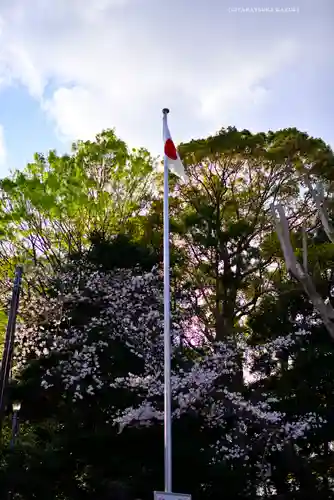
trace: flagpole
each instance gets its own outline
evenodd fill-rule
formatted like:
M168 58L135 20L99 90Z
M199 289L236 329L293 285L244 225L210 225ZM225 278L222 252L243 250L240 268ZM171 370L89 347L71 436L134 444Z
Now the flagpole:
M164 272L164 472L165 492L172 493L172 429L171 394L171 347L170 324L170 262L169 239L169 176L167 156L164 153L164 189L163 212L163 250ZM168 109L164 108L162 112L164 121L167 122Z

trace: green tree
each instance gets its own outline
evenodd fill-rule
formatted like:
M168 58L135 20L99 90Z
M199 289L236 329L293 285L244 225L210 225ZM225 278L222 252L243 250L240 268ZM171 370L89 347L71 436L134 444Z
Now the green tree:
M137 238L141 238L143 213L149 208L152 191L155 181L152 158L145 149L129 150L124 142L117 138L112 130L107 130L96 136L95 141L80 141L72 146L72 154L59 156L52 150L47 156L36 154L33 163L28 164L24 171L18 171L0 181L0 279L3 291L8 289L7 280L13 278L16 264L25 265L25 286L43 287L43 275L47 275L59 268L68 255L77 254L86 250L94 236L103 235L108 238L114 234L130 233ZM0 310L0 349L6 323L6 307Z
M94 142L87 141L74 144L70 155L59 156L52 150L47 157L36 153L34 163L28 164L23 172L15 172L12 176L1 181L0 227L1 241L1 262L12 267L13 259L21 259L21 263L26 262L38 266L47 263L54 268L58 267L66 256L72 253L83 251L89 243L89 237L95 232L102 233L107 236L129 231L130 227L135 231L137 227L137 217L149 207L150 196L154 185L153 160L147 151L143 149L129 151L125 143L116 137L113 131L109 130L97 135Z
M187 409L174 424L175 489L192 492L195 498L217 498L223 489L230 492L230 498L256 497L264 486L283 495L314 494L330 490L331 433L324 424L317 428L309 414L328 415L324 399L331 386L317 391L326 378L328 345L321 347L323 358L318 356L318 342L322 343L321 324L297 283L291 282L286 272L269 205L278 201L288 207L294 250L301 252L300 227L308 224L313 243L309 250L309 266L323 296L331 290L332 248L312 233L316 212L309 195L300 191L302 167L311 163L315 175L324 176L334 159L331 150L321 141L291 129L259 135L230 128L214 136L179 146L190 180L183 186L171 175L171 217L173 312L178 341L173 360L173 372L178 385L174 398L177 411L182 402ZM18 487L24 498L45 497L67 499L109 498L117 480L130 487L142 499L151 497L152 489L162 487L161 367L162 345L155 342L155 335L162 328L160 288L145 288L145 301L155 303L155 321L145 302L129 292L125 303L104 323L99 323L104 313L122 298L128 282L126 272L119 274L119 287L110 290L106 276L121 269L134 270L139 263L143 276L155 264L160 265L162 254L162 209L161 176L152 172L152 158L144 151L132 152L108 130L94 142L78 143L70 156L37 157L35 163L2 183L3 270L11 269L15 259L24 259L34 275L37 264L51 275L60 268L59 280L50 287L41 274L42 303L36 302L36 291L25 290L26 317L25 338L21 337L21 357L18 361L19 384L12 394L23 399L24 419L30 423L17 452L4 458L2 484L5 489L18 469L23 470ZM137 327L152 320L150 349L156 348L153 355L141 358L130 348L133 342L143 349L147 344L135 331L126 344L112 337L110 332L125 331L125 317ZM119 435L110 421L132 417L139 425L143 408L150 414L150 427L128 425ZM251 359L258 382L245 383L243 370ZM297 337L301 326L311 330L311 336ZM92 370L85 378L81 376L93 367L104 376L95 378ZM307 385L301 381L309 371L313 380ZM298 438L297 448L290 445L295 431ZM321 331L314 344L308 339ZM290 346L287 354L282 337ZM271 480L264 479L271 468Z
M289 207L288 219L292 228L301 227L307 219L316 213L309 197L300 191L300 168L305 162L313 164L315 169L320 169L324 157L333 162L333 153L323 141L308 136L295 129L287 129L276 132L253 134L246 130L239 131L231 127L222 130L214 136L180 145L179 150L187 169L189 181L186 185L171 182L171 227L173 244L173 285L175 289L189 290L193 311L202 326L202 332L209 341L232 339L235 345L240 345L247 331L245 320L257 306L262 296L273 288L275 281L285 271L277 236L273 231L274 227L270 205L278 201ZM161 200L157 199L147 217L145 229L146 240L161 245L162 225L162 209ZM240 367L235 382L240 389L243 385L243 362L240 358Z

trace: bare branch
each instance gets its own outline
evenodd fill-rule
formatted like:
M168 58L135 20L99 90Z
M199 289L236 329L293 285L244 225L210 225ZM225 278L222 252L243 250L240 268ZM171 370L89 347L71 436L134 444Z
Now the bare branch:
M318 312L323 322L331 337L334 339L334 324L332 320L334 320L334 310L330 303L325 304L323 299L317 292L312 280L306 269L298 262L293 250L289 234L289 229L287 220L282 206L279 204L277 205L272 205L271 208L275 222L277 234L280 242L286 264L288 270L297 281L299 281L314 307ZM279 217L275 214L277 210Z
M307 186L311 194L313 200L315 204L322 224L326 234L330 241L334 244L334 229L330 223L325 207L324 190L322 184L318 183L317 187L318 188L314 189L309 178L307 174L305 174L304 178Z
M302 228L302 239L303 257L303 266L306 273L308 273L308 258L307 239L307 235L304 225Z

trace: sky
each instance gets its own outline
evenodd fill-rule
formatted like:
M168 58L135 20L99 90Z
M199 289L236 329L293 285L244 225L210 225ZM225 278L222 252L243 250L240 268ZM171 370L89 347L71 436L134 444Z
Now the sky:
M334 0L255 0L151 0L0 0L0 178L32 161L34 153L56 149L60 154L69 151L72 141L90 139L105 128L115 128L117 135L134 147L145 146L155 155L161 152L161 109L170 107L169 124L175 143L206 136L230 125L255 131L274 130L292 126L323 139L334 147L334 56Z

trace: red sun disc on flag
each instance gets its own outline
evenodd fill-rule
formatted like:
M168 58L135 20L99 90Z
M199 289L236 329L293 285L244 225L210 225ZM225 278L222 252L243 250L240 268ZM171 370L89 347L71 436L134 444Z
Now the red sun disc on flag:
M167 139L165 143L165 147L164 149L166 156L172 160L176 160L177 158L177 152L174 144L172 140L171 139Z

